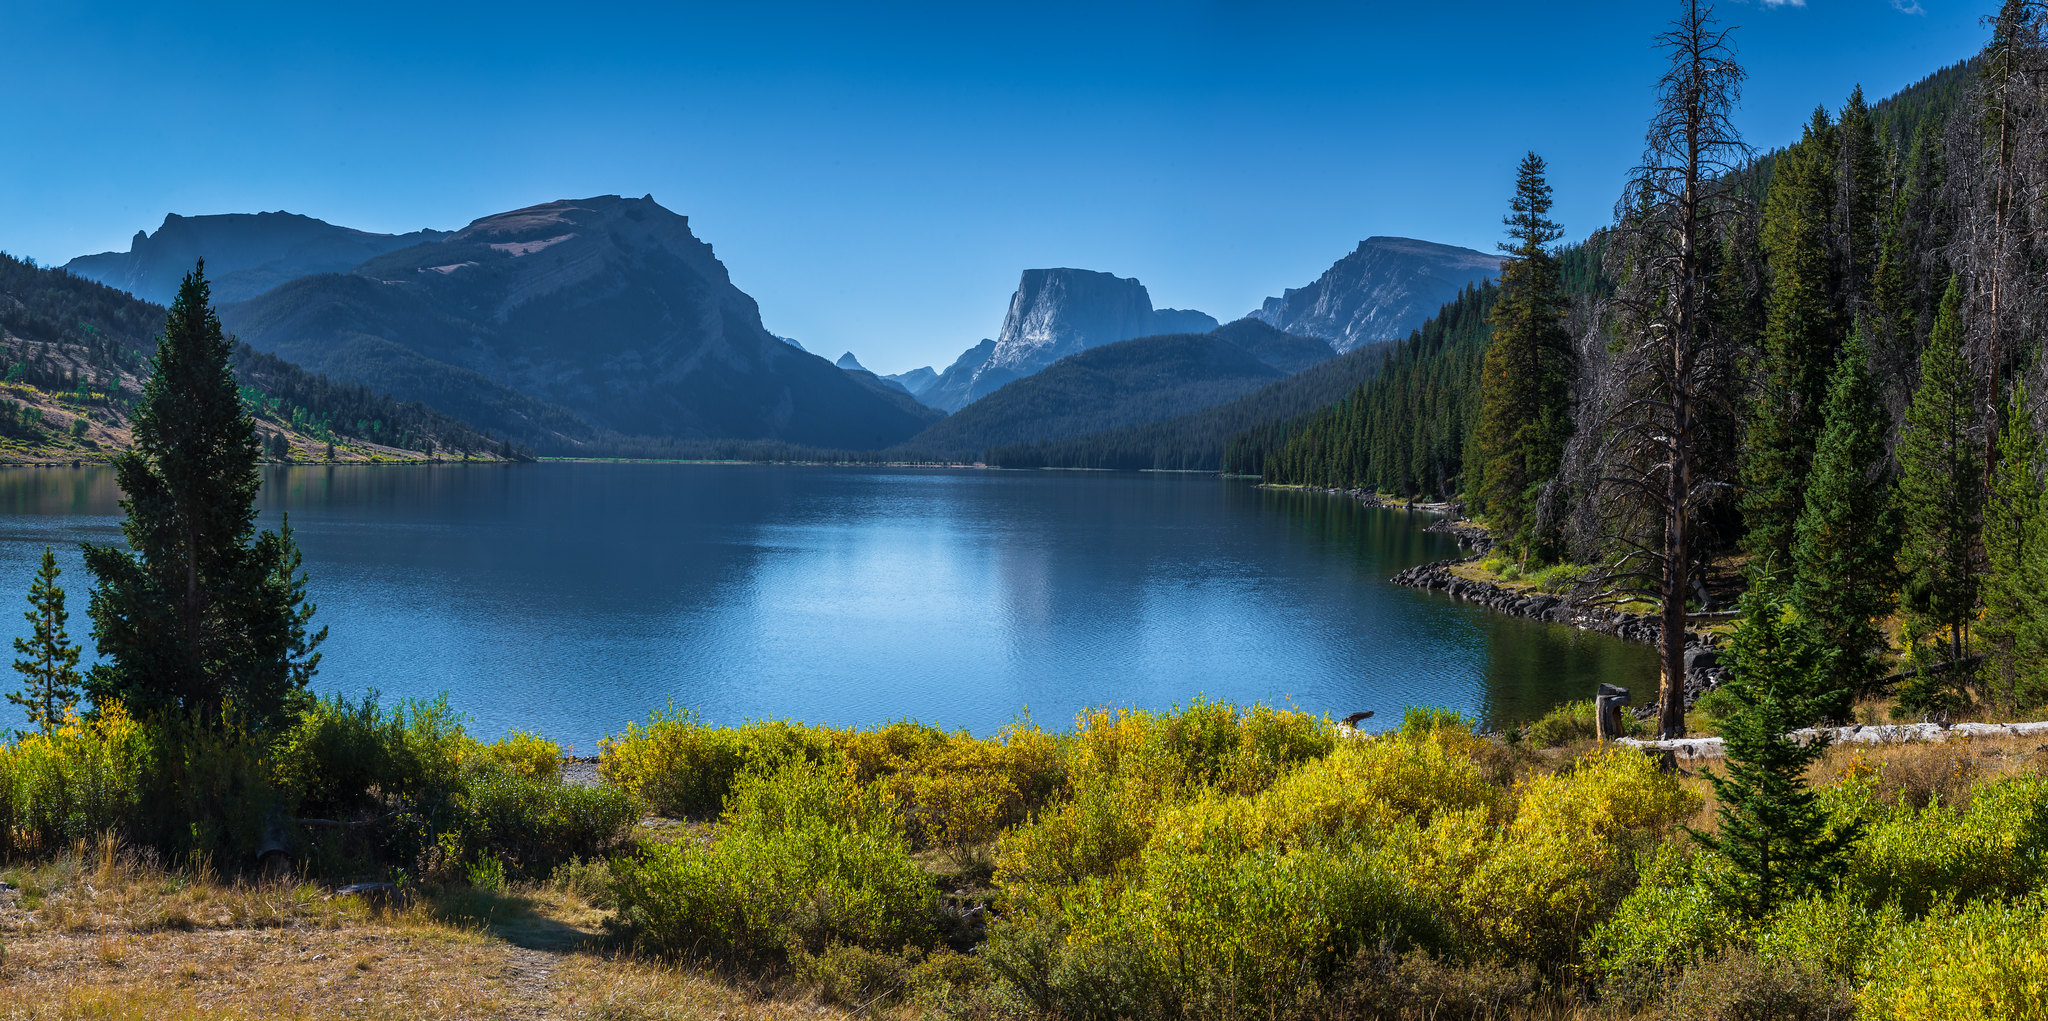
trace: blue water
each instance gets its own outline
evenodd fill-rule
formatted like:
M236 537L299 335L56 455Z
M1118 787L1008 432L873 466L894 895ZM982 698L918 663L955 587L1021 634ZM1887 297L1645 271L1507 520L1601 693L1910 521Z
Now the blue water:
M1284 703L1337 715L1372 708L1384 723L1405 705L1444 705L1501 722L1523 721L1604 681L1642 687L1656 669L1648 648L1490 612L1384 583L1397 569L1457 554L1449 539L1420 531L1427 518L1317 494L1260 490L1246 481L1175 475L651 464L550 464L271 468L261 498L266 525L289 513L329 638L316 690L381 691L386 699L445 694L483 736L523 727L590 751L599 737L672 701L719 723L777 716L845 726L908 718L986 734L1027 710L1040 725L1063 729L1083 706L1167 707L1197 697ZM20 601L45 543L60 551L75 637L89 645L88 590L77 542L120 542L118 494L107 469L0 470L0 600ZM26 634L23 618L3 612L0 633ZM4 706L0 726L20 726L19 711Z

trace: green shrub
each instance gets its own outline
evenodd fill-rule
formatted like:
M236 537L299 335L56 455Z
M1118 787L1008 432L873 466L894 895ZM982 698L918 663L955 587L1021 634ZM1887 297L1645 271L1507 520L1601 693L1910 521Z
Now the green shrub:
M1694 709L1717 727L1729 719L1740 707L1732 690L1724 686L1711 689L1699 696L1694 705Z
M49 853L76 840L112 833L130 839L140 839L139 814L157 770L158 750L151 734L116 705L110 705L89 721L73 716L51 733L28 733L12 744L0 744L0 854Z
M711 727L687 710L655 711L647 725L629 724L625 734L601 740L600 776L627 791L659 814L704 819L718 814L736 779L747 770L767 771L794 760L817 762L839 756L827 731L782 721L750 723L738 728Z
M1555 564L1525 574L1525 580L1532 582L1538 590L1549 594L1566 595L1576 591L1584 581L1599 569L1588 565Z
M1871 978L1860 994L1861 1016L1876 1021L1965 1021L2044 1021L2048 1013L2048 899L2038 892L2019 902L1979 901L1957 909L1942 908L1921 922L1887 927L1869 971Z
M664 953L753 961L777 958L795 946L816 954L835 944L879 951L932 946L936 940L936 887L912 857L892 810L875 789L858 785L835 767L797 759L772 772L742 776L710 841L651 845L632 858L613 861L614 895L622 925L642 946Z
M568 784L556 779L536 779L488 760L465 771L458 821L453 828L470 852L459 857L467 861L498 860L513 877L547 878L560 865L605 854L623 841L639 815L631 796L612 788Z
M1565 703L1554 708L1528 727L1524 734L1525 740L1536 747L1553 748L1577 742L1590 741L1597 738L1596 711L1593 701L1584 700Z
M1065 891L1058 905L1034 903L994 923L984 957L1017 994L1053 1017L1158 1018L1297 1015L1312 1007L1322 981L1355 952L1408 933L1429 931L1428 920L1411 911L1400 884L1382 862L1363 848L1291 847L1285 850L1193 852L1168 842L1148 848L1128 883L1093 877Z
M1468 732L1472 730L1473 723L1457 711L1442 708L1410 706L1404 709L1402 722L1397 732L1403 737L1416 737L1446 730Z
M1909 804L1886 807L1875 801L1870 781L1845 782L1827 791L1829 802L1838 813L1859 815L1867 826L1845 869L1843 888L1870 908L1896 901L1910 917L1922 914L1939 901L2018 897L2048 881L2048 777L2019 776L1981 784L1973 790L1967 811L1935 804L1917 810Z
M1742 921L1726 910L1696 873L1708 863L1668 842L1658 847L1645 863L1638 885L1617 905L1611 916L1589 933L1584 954L1606 972L1630 982L1654 982L1666 974L1718 953L1742 936Z
M313 700L281 742L275 772L287 798L296 801L304 813L343 814L398 802L444 799L459 787L463 762L478 757L483 747L466 733L461 716L449 707L445 695L433 700L407 700L387 709L380 705L374 690L355 702L342 695Z

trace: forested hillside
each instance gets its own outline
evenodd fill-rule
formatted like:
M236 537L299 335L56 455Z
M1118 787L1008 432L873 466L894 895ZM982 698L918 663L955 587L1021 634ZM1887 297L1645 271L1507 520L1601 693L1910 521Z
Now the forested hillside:
M1341 400L1299 420L1246 431L1232 440L1224 465L1225 472L1260 475L1273 483L1368 489L1402 495L1455 493L1462 479L1467 448L1478 410L1476 398L1483 356L1493 333L1488 323L1499 289L1488 284L1469 288L1387 355L1376 376L1356 387ZM1565 249L1557 255L1567 292L1587 309L1613 289L1603 269L1599 236Z
M1268 481L1461 499L1496 532L1505 562L1520 571L1558 562L1581 565L1581 596L1598 601L1648 600L1660 608L1664 667L1661 731L1683 732L1684 633L1700 613L1718 609L1697 581L1715 560L1741 568L1758 601L1793 612L1797 634L1755 639L1833 650L1827 664L1804 668L1818 698L1799 713L1840 719L1850 697L1906 663L1918 671L1900 688L1896 712L1939 715L1970 704L2016 709L2048 704L2048 503L2044 503L2042 324L2048 317L2048 225L2032 201L2048 184L2048 11L2012 1L1993 20L1986 50L1872 106L1858 88L1837 107L1817 109L1793 145L1758 156L1731 124L1744 74L1708 10L1688 5L1643 160L1617 204L1617 223L1559 251L1540 157L1525 160L1508 221L1512 255L1497 292L1469 292L1391 357L1379 376L1301 424L1258 468Z
M1057 442L1072 437L1160 422L1231 401L1335 356L1326 342L1283 332L1249 318L1200 334L1183 333L1134 338L1085 350L1062 358L1035 374L1012 381L910 439L895 452L907 457L949 460L986 460L993 449Z
M0 404L0 439L10 460L97 460L128 445L128 417L165 316L165 309L93 281L0 254L0 358L5 360L4 404ZM272 459L405 459L440 455L489 458L525 456L509 444L421 404L397 401L358 385L338 383L238 344L233 356L236 375Z
M1317 364L1232 401L1199 410L1164 421L1118 428L1047 442L996 447L986 452L986 462L995 467L1018 468L1054 467L1119 470L1161 470L1211 472L1225 470L1226 450L1235 440L1244 445L1283 441L1296 421L1344 396L1376 371L1389 345L1371 345Z
M1477 418L1480 362L1493 333L1486 322L1491 299L1468 290L1388 358L1385 378L1292 426L1274 458L1258 456L1269 445L1248 431L1225 470L1265 475L1270 482L1342 488L1369 488L1401 495L1457 496L1463 488L1466 447ZM1980 62L1973 60L1945 68L1868 109L1865 130L1883 152L1882 197L1891 250L1916 321L1915 337L1930 329L1949 235L1939 201L1949 114L1959 103L1976 104ZM1748 206L1720 241L1728 256L1722 313L1753 334L1761 327L1770 270L1758 236L1767 229L1764 204L1779 162L1792 148L1762 154L1729 177L1730 197ZM1564 247L1556 255L1582 347L1604 348L1608 340L1601 306L1613 290L1599 231L1590 241ZM1894 415L1903 410L1918 344L1892 344L1872 354L1884 364L1884 388ZM1753 349L1760 341L1754 334L1743 341Z

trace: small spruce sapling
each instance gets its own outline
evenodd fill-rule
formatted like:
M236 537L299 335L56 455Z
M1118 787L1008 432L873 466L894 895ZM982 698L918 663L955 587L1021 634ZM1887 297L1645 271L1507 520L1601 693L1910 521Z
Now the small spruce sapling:
M1726 744L1727 770L1707 774L1718 798L1718 835L1693 834L1702 844L1724 856L1731 868L1713 873L1708 881L1717 899L1750 919L1767 917L1781 905L1827 885L1831 871L1860 836L1860 824L1838 825L1819 803L1803 774L1828 746L1824 738L1803 745L1788 736L1788 731L1832 702L1838 692L1814 691L1816 679L1830 676L1835 651L1823 648L1805 624L1792 618L1776 580L1764 573L1743 600L1744 622L1732 640L1732 676L1723 689L1731 706L1720 727Z
M64 590L56 584L61 571L52 550L46 546L41 565L27 592L30 608L24 615L33 627L30 637L14 639L14 649L25 658L14 660L14 669L24 677L24 689L7 695L8 701L23 707L32 726L46 733L53 731L74 710L79 698L80 673L76 669L82 650L69 640L66 628L68 619Z

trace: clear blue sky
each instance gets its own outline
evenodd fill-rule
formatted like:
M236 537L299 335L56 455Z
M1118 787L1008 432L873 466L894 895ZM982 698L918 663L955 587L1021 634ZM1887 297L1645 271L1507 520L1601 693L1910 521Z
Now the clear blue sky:
M12 95L0 124L0 249L49 263L116 248L166 215L285 209L372 231L452 228L493 212L563 197L648 193L685 215L762 307L766 326L832 358L849 347L880 372L938 364L997 329L1020 269L1071 265L1141 278L1159 306L1196 307L1228 321L1288 286L1302 286L1369 234L1402 235L1491 249L1519 154L1532 148L1549 159L1560 217L1575 238L1603 223L1640 143L1660 60L1648 43L1676 9L1666 0L1578 3L980 3L452 4L276 4L82 4L0 0L0 44ZM1751 75L1739 123L1759 147L1786 143L1817 102L1837 108L1855 83L1881 97L1977 50L1996 0L1758 0L1721 4Z

